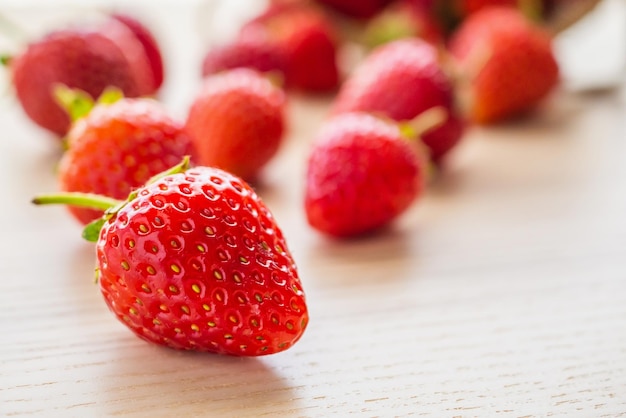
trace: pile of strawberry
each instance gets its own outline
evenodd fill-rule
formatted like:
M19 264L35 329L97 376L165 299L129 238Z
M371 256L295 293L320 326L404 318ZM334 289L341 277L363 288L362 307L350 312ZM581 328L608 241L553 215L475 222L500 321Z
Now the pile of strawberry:
M537 1L441 0L293 0L271 2L265 11L245 24L234 41L207 51L201 70L204 79L183 121L175 120L154 98L164 80L164 65L157 41L145 25L127 15L111 14L95 25L59 29L30 43L19 55L4 59L23 110L35 123L59 137L67 148L58 167L59 193L36 197L35 203L66 203L72 215L85 226L83 237L97 243L97 278L105 301L116 317L142 339L173 348L252 356L275 353L291 347L302 335L308 323L308 311L298 272L282 232L266 205L250 185L279 149L285 134L287 97L292 91L333 96L330 116L314 135L307 164L303 206L308 222L315 229L334 237L361 236L386 226L411 206L424 191L431 168L442 166L472 123L488 124L523 115L536 107L558 82L558 68L552 52L550 34L528 19L529 15L541 16ZM369 54L350 70L340 66L339 54L345 45L358 39ZM344 28L353 27L350 41ZM345 15L354 19L348 26Z

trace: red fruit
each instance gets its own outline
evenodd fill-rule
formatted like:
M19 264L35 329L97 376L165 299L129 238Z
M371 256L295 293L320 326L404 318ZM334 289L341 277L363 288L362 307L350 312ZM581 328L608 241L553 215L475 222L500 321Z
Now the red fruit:
M429 149L433 161L439 161L460 141L464 128L454 106L453 88L450 79L444 72L438 60L438 50L421 39L406 39L392 42L375 49L343 85L334 104L333 110L335 114L358 111L382 114L397 121L405 121L413 119L425 111L434 107L441 107L447 111L449 117L442 125L424 134L421 139Z
M162 85L164 78L164 72L162 55L158 43L149 29L136 18L122 14L113 14L111 17L123 24L131 31L142 46L147 57L153 75L152 80L153 82L149 94L156 92Z
M109 37L98 31L90 30L73 29L56 31L29 45L23 53L11 60L12 79L19 100L25 112L35 123L61 136L66 133L70 125L69 116L57 103L53 96L54 86L59 83L69 87L83 90L93 97L98 97L107 86L115 86L121 89L126 97L134 97L144 93L143 82L138 76L139 70L130 64L125 53Z
M322 232L339 237L346 237L366 233L386 225L406 210L421 192L424 175L424 168L415 147L403 138L397 125L364 113L351 113L336 117L325 124L315 141L309 158L306 178L305 209L309 224Z
M183 129L182 123L173 120L157 102L147 99L123 99L111 105L98 105L84 118L77 121L68 134L68 151L64 154L58 169L60 189L67 192L95 193L123 200L133 189L142 185L152 177L179 162L184 156L195 153L189 136ZM81 222L85 224L103 215L101 211L79 207L69 206L71 213Z
M117 318L139 336L147 341L177 349L203 351L242 356L256 356L277 353L290 347L302 336L308 321L307 307L295 264L281 231L269 210L249 186L234 176L215 168L199 167L183 173L167 176L138 190L135 196L103 225L97 245L97 257L100 288L107 304Z
M467 78L465 92L468 98L469 117L477 123L492 123L524 113L533 108L547 95L558 82L558 66L552 51L550 36L541 29L530 24L518 10L507 8L486 8L472 15L465 21L451 40L450 49L457 61L459 70Z
M249 22L242 30L242 37L254 37L263 36L276 43L283 52L286 59L286 82L287 86L311 92L325 92L335 89L339 83L339 72L336 59L337 51L337 43L334 31L329 21L320 12L313 8L297 4L287 4L273 7L260 16Z
M106 216L84 228L83 237L96 243L97 266L96 272L101 291L108 306L118 319L138 336L146 341L176 349L201 351L242 356L258 356L276 353L288 349L301 337L308 323L307 306L296 266L282 232L269 210L250 187L240 179L217 168L201 167L188 169L188 158L154 178L147 185L136 190L124 202L112 201L104 197L69 194L39 196L32 201L39 204L68 202L109 207Z
M206 79L201 91L193 102L186 121L186 129L192 137L198 151L200 165L214 166L221 168L246 179L253 179L259 171L276 153L283 138L285 97L283 91L257 72L249 69L240 68L224 73L211 76Z
M373 16L383 9L383 8L394 0L315 0L319 3L329 6L338 11L347 15L358 18L369 18Z
M278 71L284 78L286 71L286 57L281 47L276 43L264 38L262 30L259 36L248 36L227 44L210 49L204 57L202 65L202 76L206 76L228 70L242 67L254 69L261 72L267 72Z

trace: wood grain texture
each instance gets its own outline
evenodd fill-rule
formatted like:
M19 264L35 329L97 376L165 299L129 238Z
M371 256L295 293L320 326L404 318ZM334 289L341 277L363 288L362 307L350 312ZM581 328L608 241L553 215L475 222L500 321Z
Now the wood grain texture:
M311 314L310 325L301 341L287 352L263 358L247 359L179 352L150 345L134 337L109 313L93 281L93 247L80 239L80 229L62 208L34 208L28 200L37 193L56 189L53 170L61 152L53 141L27 121L13 100L6 96L0 101L0 195L3 199L0 220L0 416L309 417L385 416L466 417L626 416L626 86L606 95L580 95L558 91L533 118L490 128L474 128L420 201L387 231L366 239L343 242L326 239L307 226L302 208L304 168L310 142L328 110L327 100L293 97L290 104L291 132L280 154L267 169L259 191L280 222L300 270ZM176 97L166 90L166 102L175 112L197 81L182 75L179 82L188 82Z

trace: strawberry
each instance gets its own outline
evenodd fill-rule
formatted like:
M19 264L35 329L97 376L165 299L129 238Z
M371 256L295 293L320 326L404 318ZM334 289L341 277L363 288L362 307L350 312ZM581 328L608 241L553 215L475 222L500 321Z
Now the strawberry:
M439 62L437 49L425 41L416 38L395 41L376 48L357 68L354 73L343 85L333 106L333 112L337 114L357 111L378 113L398 121L411 120L430 108L443 107L447 112L448 118L442 125L423 135L422 140L429 149L433 162L439 162L458 143L464 130L464 124L454 106L453 87L450 79L444 72Z
M259 171L276 153L282 141L284 129L284 118L285 96L282 90L254 70L240 68L205 78L204 85L192 104L186 122L186 129L192 137L198 153L200 165L216 166L246 179L253 179Z
M406 210L421 193L425 171L416 149L402 135L398 125L365 113L349 113L333 118L324 125L315 140L308 162L305 192L305 210L309 224L319 231L338 237L348 237L366 233L385 226Z
M139 337L150 342L176 349L201 351L241 356L256 356L276 353L288 349L302 336L308 321L307 307L296 266L281 231L267 207L250 187L240 179L216 168L200 167L188 170L184 167L176 167L130 195L128 200L109 210L102 220L89 226L83 236L96 240L98 282L106 304L118 319ZM64 203L71 200L93 205L96 196L73 195L44 196L34 199L35 203Z
M284 79L286 71L286 58L284 52L277 43L267 39L263 36L265 31L260 31L259 36L250 36L242 37L232 42L212 48L207 52L203 60L202 67L202 76L206 76L227 70L242 67L250 68L262 72L278 72Z
M134 17L125 14L113 13L111 18L125 25L132 33L143 48L145 54L149 62L152 74L152 84L148 91L148 95L155 92L162 86L164 79L164 70L162 54L158 43L151 31L144 24Z
M65 29L53 32L30 44L24 52L10 60L9 64L12 72L12 80L19 100L26 114L38 125L61 136L66 133L70 125L70 118L53 97L53 89L56 84L64 84L70 87L83 90L93 97L98 97L107 86L115 86L121 89L126 96L133 97L145 93L145 79L139 76L144 72L137 66L131 65L125 52L108 36L98 30L86 29ZM109 32L118 34L125 30L116 31Z
M518 10L507 8L486 8L470 16L453 36L450 45L451 52L456 59L459 71L465 78L464 92L469 110L469 118L478 123L491 123L522 114L534 108L552 89L558 82L558 66L552 51L551 39L548 33L528 22Z
M327 18L315 8L297 3L275 5L271 7L261 15L247 23L242 29L241 36L245 38L250 37L263 37L274 43L283 51L286 61L286 86L309 92L326 92L336 89L339 83L339 72L337 64L337 42L335 32Z
M99 104L85 117L77 121L68 133L67 140L69 148L62 158L58 170L58 179L61 191L73 192L97 193L119 199L125 198L131 190L142 185L153 176L180 161L183 156L195 153L190 136L183 129L183 125L171 118L157 102L149 99L122 99L110 105ZM70 206L70 212L81 222L85 224L103 215L101 211L85 208Z
M346 15L357 18L369 18L375 15L383 9L386 5L390 4L393 0L315 0L319 3L332 8Z

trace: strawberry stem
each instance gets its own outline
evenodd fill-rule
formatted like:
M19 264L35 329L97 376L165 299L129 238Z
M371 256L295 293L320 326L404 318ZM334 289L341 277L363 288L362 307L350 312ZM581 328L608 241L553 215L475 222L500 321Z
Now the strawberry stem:
M89 193L72 192L60 193L36 196L31 202L38 205L53 204L61 204L89 208L104 211L103 216L86 225L83 230L82 236L86 241L95 242L99 239L100 232L105 223L114 217L116 213L137 196L137 189L131 192L126 200L118 200L97 194ZM190 168L190 156L185 156L180 163L152 177L146 184L151 184L161 179L166 176L184 172Z
M424 111L411 120L400 123L400 128L404 136L408 138L413 139L420 137L427 132L438 127L448 119L448 113L444 107L440 106L436 106Z
M104 196L90 193L69 192L67 193L62 193L36 196L31 202L37 205L56 204L61 204L95 209L105 211L120 204L121 201Z

